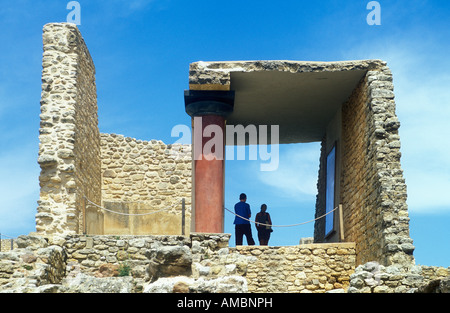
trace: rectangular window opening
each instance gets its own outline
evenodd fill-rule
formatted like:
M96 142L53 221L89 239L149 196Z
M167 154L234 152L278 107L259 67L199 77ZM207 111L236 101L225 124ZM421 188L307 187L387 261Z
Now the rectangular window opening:
M332 212L335 207L335 185L336 163L336 145L334 145L331 151L327 154L326 171L326 213L330 213L325 217L325 238L333 234L335 229L334 228L334 220L335 212Z

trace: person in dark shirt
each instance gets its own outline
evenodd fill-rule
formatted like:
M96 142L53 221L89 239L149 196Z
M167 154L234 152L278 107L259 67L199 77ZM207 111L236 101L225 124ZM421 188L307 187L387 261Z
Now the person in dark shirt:
M257 214L255 218L257 231L258 233L258 238L260 245L267 246L269 241L272 230L271 226L266 226L268 225L272 225L272 222L269 213L266 212L267 208L267 204L262 204L261 207L261 211ZM262 224L267 224L265 225L260 225Z
M245 193L241 193L239 198L240 200L234 207L236 215L234 222L235 226L235 232L236 240L235 238L236 245L242 245L243 241L243 235L246 235L247 245L255 245L254 238L253 240L250 222L248 220L251 216L250 204L246 203L247 197Z

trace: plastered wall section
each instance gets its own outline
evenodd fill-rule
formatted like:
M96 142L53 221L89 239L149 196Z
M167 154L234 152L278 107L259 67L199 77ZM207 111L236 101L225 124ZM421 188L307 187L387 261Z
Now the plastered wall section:
M395 106L392 75L388 67L384 66L367 72L349 99L342 107L342 137L339 143L341 150L340 196L340 202L343 206L344 234L345 241L356 243L356 260L357 266L373 260L385 265L398 264L409 266L414 263L413 254L414 248L412 240L409 236L409 223L406 186L400 162L400 138L398 132L400 124L395 113ZM319 192L316 205L316 216L324 215L326 167L326 139L322 143L321 162L318 187ZM324 225L318 221L315 230L315 242L324 242Z
M91 56L79 31L75 25L63 23L45 25L43 29L43 58L41 106L39 137L40 142L38 160L41 170L39 179L41 188L36 217L36 231L41 234L49 235L58 234L77 234L85 231L86 211L93 211L95 215L102 213L95 208L86 207L83 197L87 197L93 201L100 203L101 199L100 146L100 137L98 127L95 75L95 69ZM101 228L101 222L95 225ZM92 232L100 232L103 230L99 229Z
M145 141L114 134L101 134L101 147L102 163L101 167L103 207L109 211L104 211L104 234L119 234L142 235L154 234L177 235L182 233L182 199L185 199L185 222L184 233L189 235L190 227L191 205L191 192L192 158L190 145L167 145L157 140Z

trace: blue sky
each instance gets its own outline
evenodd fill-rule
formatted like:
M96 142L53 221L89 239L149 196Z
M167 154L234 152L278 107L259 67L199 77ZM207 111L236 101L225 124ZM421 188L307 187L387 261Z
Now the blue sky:
M450 266L450 196L450 143L448 125L450 117L450 2L443 0L381 1L381 26L369 26L366 22L368 1L300 1L199 1L163 0L97 1L81 1L81 31L96 65L100 132L121 134L143 140L160 139L169 144L178 140L170 135L173 127L178 124L190 125L190 119L184 111L183 90L188 88L188 63L199 61L257 60L280 60L333 61L376 58L385 60L393 71L398 116L401 122L402 164L407 185L411 236L416 247L416 264ZM34 232L34 220L39 194L37 154L40 106L42 45L42 27L48 22L66 22L68 1L19 0L15 1L0 0L0 146L0 232L12 236ZM226 207L232 208L240 192L246 192L255 215L261 203L267 203L274 223L282 226L313 219L319 154L319 143L280 146L280 166L277 172L259 172L259 161L226 161ZM301 227L275 229L270 245L298 244L299 238L313 236L313 223ZM232 217L226 212L226 231L233 233Z

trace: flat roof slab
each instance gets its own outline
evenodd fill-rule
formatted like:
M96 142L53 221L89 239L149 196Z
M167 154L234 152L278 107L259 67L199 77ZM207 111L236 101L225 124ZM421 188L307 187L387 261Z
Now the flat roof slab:
M227 119L227 125L279 125L280 137L280 143L294 143L319 141L323 138L327 125L340 107L348 99L352 92L368 70L372 70L386 66L385 62L378 60L363 60L361 61L322 62L285 61L249 61L227 62L198 62L190 64L190 72L189 85L191 90L231 90L235 91L234 109Z

